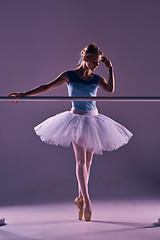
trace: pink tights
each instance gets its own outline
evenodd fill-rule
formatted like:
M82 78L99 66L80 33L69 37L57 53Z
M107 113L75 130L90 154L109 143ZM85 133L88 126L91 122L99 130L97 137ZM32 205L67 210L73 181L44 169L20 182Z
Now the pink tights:
M81 195L85 196L88 195L88 184L90 172L90 169L92 161L93 155L93 151L90 152L86 151L86 149L85 148L78 145L74 142L72 142L75 155L76 161L76 173L78 184L79 192L79 196Z

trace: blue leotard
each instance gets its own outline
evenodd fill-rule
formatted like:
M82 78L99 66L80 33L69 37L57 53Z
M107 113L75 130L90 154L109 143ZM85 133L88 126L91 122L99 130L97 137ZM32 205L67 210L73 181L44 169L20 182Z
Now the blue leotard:
M95 96L97 95L98 85L98 80L99 80L101 76L96 74L93 74L92 78L89 80L85 80L78 75L74 70L69 70L71 71L66 71L69 80L69 84L67 84L68 92L69 96L76 97L90 97ZM92 110L96 109L96 102L94 101L72 101L72 107L83 110Z

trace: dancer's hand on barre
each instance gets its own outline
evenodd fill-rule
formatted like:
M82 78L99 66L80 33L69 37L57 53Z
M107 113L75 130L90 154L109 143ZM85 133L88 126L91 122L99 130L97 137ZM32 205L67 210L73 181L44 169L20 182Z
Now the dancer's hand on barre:
M107 68L111 69L113 68L112 64L110 60L103 56L102 58L101 56L101 61L105 63L106 67L109 67Z
M12 97L16 97L14 98L24 97L25 95L25 93L12 93L7 96ZM16 99L15 103L19 102L17 101ZM15 102L13 100L10 102Z

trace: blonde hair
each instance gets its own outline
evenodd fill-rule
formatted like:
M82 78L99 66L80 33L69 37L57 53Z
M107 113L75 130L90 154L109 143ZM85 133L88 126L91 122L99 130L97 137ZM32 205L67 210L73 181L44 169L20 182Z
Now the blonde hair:
M83 57L86 56L88 58L92 56L93 55L103 55L103 52L99 49L97 45L93 43L94 44L89 44L83 49L82 50L80 54L81 54L81 57L78 63L79 64L81 64L83 60Z

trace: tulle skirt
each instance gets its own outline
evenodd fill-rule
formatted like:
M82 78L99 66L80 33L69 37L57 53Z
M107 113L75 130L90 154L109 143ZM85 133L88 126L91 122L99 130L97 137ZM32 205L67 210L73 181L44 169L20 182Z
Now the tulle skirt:
M88 151L92 151L93 150L95 154L102 154L102 150L111 151L115 150L124 145L128 143L129 139L134 135L126 128L112 119L102 114L98 113L97 109L89 111L85 111L72 108L71 111L66 111L58 114L47 119L35 127L34 128L35 132L41 139L43 141L49 144L59 145L67 147L74 141L79 145L83 147Z

